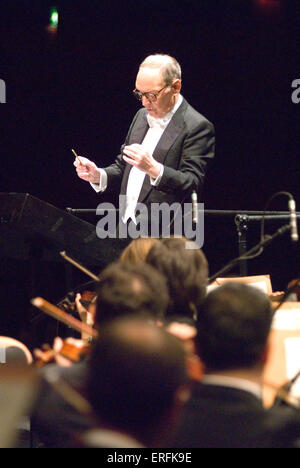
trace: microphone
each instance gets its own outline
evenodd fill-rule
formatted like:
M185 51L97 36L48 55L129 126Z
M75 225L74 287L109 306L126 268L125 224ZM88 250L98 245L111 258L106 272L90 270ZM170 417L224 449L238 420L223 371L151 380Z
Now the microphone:
M191 196L192 204L192 222L195 224L197 224L198 220L198 212L197 199L197 195L196 191L193 191Z
M290 223L291 239L293 242L297 242L299 238L298 233L297 226L296 207L295 200L292 198L291 198L288 203L290 214Z

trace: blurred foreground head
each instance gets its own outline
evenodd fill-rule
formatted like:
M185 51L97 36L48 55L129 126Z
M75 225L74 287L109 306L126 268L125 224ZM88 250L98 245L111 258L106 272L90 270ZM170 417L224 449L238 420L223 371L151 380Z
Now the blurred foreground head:
M96 344L91 357L88 384L88 390L89 398L101 427L115 430L130 435L144 445L151 446L164 442L164 437L172 430L178 409L182 406L187 394L186 385L186 377L185 354L182 346L178 339L161 328L140 319L141 318L131 318L115 320L101 329L100 337Z
M31 353L27 347L21 342L13 338L5 336L0 336L0 362L4 364L19 365L28 365L33 362L33 358Z
M252 286L240 283L229 282L217 288L208 294L202 305L198 318L198 325L197 346L201 360L204 364L207 372L224 371L232 369L250 369L264 363L267 343L272 321L271 303L266 294Z
M19 424L30 412L35 402L40 382L35 370L31 366L33 359L29 349L21 342L13 338L5 336L0 336L0 412L1 416L0 433L0 448L17 448L19 441Z

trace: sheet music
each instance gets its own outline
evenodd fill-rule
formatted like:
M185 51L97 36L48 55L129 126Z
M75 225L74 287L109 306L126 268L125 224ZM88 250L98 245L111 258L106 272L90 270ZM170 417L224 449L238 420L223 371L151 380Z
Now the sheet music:
M281 308L277 310L273 319L272 328L278 330L300 330L300 308L293 308L287 309Z
M298 337L284 339L286 362L286 366L287 378L288 380L292 379L296 376L300 369L300 336ZM300 376L293 385L290 394L294 397L300 398Z

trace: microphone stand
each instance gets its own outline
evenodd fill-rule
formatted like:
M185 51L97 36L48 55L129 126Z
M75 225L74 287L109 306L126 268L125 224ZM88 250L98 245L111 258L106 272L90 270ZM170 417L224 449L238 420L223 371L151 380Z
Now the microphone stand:
M290 225L286 224L280 228L271 236L266 236L256 245L248 251L241 256L236 258L231 261L220 270L208 279L208 285L212 283L216 278L221 276L225 273L231 270L239 261L247 258L251 259L251 256L256 255L262 253L263 249L277 238L281 236L285 233L290 230Z

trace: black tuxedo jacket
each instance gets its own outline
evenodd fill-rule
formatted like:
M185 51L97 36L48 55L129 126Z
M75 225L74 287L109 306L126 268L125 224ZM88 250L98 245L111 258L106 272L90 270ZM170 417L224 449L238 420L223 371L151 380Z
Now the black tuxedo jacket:
M185 199L189 198L193 190L199 194L203 185L207 164L214 156L215 143L214 126L183 99L183 101L171 120L158 143L153 154L154 158L164 165L164 174L157 188L150 184L150 177L146 175L138 201L148 206L153 202L160 203L165 202L169 203L178 202L182 203ZM136 113L129 130L125 142L121 149L121 153L116 159L114 163L104 169L107 173L108 179L107 183L108 187L118 188L121 194L125 195L129 173L132 167L122 159L122 150L124 146L136 143L141 144L149 128L146 116L148 112L143 108Z
M175 448L283 448L298 447L300 440L300 410L286 407L271 408L267 410L263 407L262 402L254 395L246 391L233 388L197 383L190 399L185 409L172 445Z

